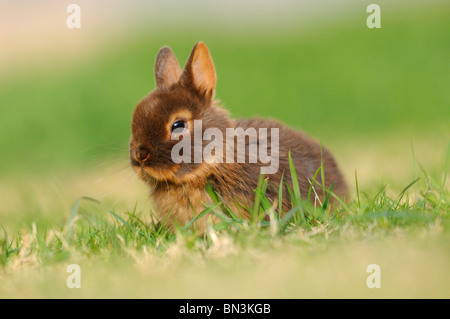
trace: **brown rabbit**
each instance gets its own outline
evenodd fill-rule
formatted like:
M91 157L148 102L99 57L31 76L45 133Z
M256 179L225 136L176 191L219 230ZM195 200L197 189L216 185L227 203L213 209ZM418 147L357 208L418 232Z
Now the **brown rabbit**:
M341 198L347 197L347 186L331 153L309 137L274 120L261 119L235 120L230 118L228 114L213 98L216 85L216 73L208 48L203 42L198 42L194 47L184 69L181 69L173 52L167 47L162 48L157 57L155 67L156 89L138 103L133 115L130 148L131 165L140 178L151 187L151 197L161 220L165 219L168 225L178 224L183 225L190 221L205 208L204 204L211 204L212 200L205 189L208 182L223 200L238 216L249 217L244 207L250 208L254 201L255 191L262 168L267 167L267 160L250 160L252 146L268 146L267 154L275 155L276 170L266 175L269 181L266 194L268 198L275 201L278 197L279 184L284 173L284 178L292 187L288 156L290 150L297 174L302 197L306 197L315 173L323 160L325 185L328 190L333 184L333 192ZM212 159L198 161L194 158L208 146L208 139L196 139L195 135L198 131L203 134L212 128L226 136L225 140L232 143L221 147L219 143L212 153ZM183 141L187 142L187 147L178 154L187 160L181 161L173 159L173 149ZM243 158L236 154L239 150L238 139L243 136L243 149L248 151ZM199 219L195 224L199 229L204 231L208 220L206 216ZM283 196L283 211L287 211L291 203L289 196ZM244 134L253 128L257 133L256 142ZM220 157L229 152L231 144L234 154L225 160ZM238 134L230 137L226 134L230 130L240 130ZM319 199L323 201L321 187L315 187ZM316 179L318 185L323 185L319 173ZM260 128L267 129L267 136L261 133ZM201 130L195 125L201 121ZM289 194L285 185L283 194ZM273 145L277 140L279 145Z

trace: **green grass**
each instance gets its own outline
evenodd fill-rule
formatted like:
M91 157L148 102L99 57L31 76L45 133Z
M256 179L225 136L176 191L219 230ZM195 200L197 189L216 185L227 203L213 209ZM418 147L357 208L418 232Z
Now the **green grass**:
M22 285L12 287L14 282L23 280L30 269L39 272L31 277L29 296L61 297L145 297L229 297L223 276L230 276L232 281L242 277L241 282L235 282L236 297L306 297L309 293L289 284L280 295L273 295L271 288L278 289L279 282L272 283L263 291L253 290L245 285L254 285L242 263L252 267L261 262L278 271L305 266L305 258L315 264L318 255L322 255L318 269L323 269L325 263L340 262L336 277L325 275L318 270L315 274L317 282L309 282L311 297L449 297L448 283L450 279L447 270L450 262L448 254L449 242L448 191L445 186L449 161L447 154L444 180L435 180L425 172L394 196L388 196L387 185L382 185L377 192L368 193L356 188L356 199L332 211L325 203L318 205L300 197L298 182L294 182L289 195L294 206L290 211L279 214L276 203L270 202L265 196L266 179L262 178L256 190L252 218L248 220L238 218L223 205L218 194L211 193L216 202L198 215L215 214L221 221L211 226L205 234L197 233L191 223L169 231L163 224L148 219L145 211L116 211L91 198L78 198L63 224L56 226L37 220L20 231L9 233L4 227L0 237L0 279L8 289L0 290L0 297L23 296ZM403 279L402 288L380 290L377 294L367 288L363 289L365 267L373 262L379 264L388 277L396 275L391 266L393 251L397 251L396 265L407 268L419 290L409 292L407 280ZM80 264L83 271L88 268L87 288L74 292L64 286L63 269L70 263ZM370 259L367 265L359 265L358 284L349 279L347 289L339 276L350 276L349 270L354 271L355 264ZM424 262L421 258L436 261L437 272L420 276ZM155 273L167 278L164 284L173 288L171 293L153 285ZM145 288L135 282L140 273L147 276L151 272L149 287ZM358 255L350 254L350 260L343 260L334 251L341 248L346 255L357 246ZM279 276L283 281L298 276L293 282L310 281L304 274ZM42 289L40 280L48 280L55 285L53 289ZM273 276L260 267L255 267L256 276ZM113 281L117 292L104 289ZM291 160L291 176L297 175ZM200 284L189 282L192 275ZM199 269L205 272L203 278L198 276ZM412 257L415 264L404 264ZM274 266L271 256L281 264ZM96 274L102 276L102 280L95 279ZM182 286L190 284L191 288L187 290ZM205 284L206 279L216 284ZM335 197L331 190L324 191ZM387 246L380 250L380 243ZM399 242L403 247L398 252ZM119 269L127 273L118 274ZM392 288L392 282L385 282Z

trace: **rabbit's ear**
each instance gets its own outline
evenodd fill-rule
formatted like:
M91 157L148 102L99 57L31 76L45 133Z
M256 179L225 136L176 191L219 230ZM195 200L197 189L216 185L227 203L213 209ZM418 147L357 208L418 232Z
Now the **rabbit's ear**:
M213 98L214 92L216 85L216 74L213 62L207 47L203 42L200 42L195 45L187 62L180 80L181 84L193 89L201 95L209 99Z
M169 86L178 82L182 73L182 71L179 65L178 61L173 52L169 47L163 47L159 52L156 59L155 68L155 73L156 85L158 88L164 86Z

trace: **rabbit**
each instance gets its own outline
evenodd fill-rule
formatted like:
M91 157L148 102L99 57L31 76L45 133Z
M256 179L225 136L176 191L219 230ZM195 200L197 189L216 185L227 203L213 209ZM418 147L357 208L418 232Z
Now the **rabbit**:
M150 195L160 221L171 227L175 225L184 226L205 209L205 205L214 204L206 189L207 183L220 196L222 201L239 217L250 218L249 209L255 201L255 191L263 167L267 166L260 160L249 162L249 155L245 153L245 160L238 161L235 147L233 159L217 160L218 155L227 153L229 146L217 147L212 158L196 161L192 160L198 152L198 147L203 148L207 147L208 139L190 139L186 150L187 158L192 161L173 161L173 150L179 142L195 134L194 129L195 123L201 121L203 134L208 128L214 128L225 135L228 129L264 128L269 130L264 142L277 157L277 170L264 176L269 180L266 192L267 198L275 203L278 199L279 185L283 182L283 194L282 211L287 213L291 204L286 182L292 187L289 165L289 151L296 170L302 198L306 198L315 173L323 162L325 180L324 185L328 189L333 185L333 193L344 200L349 195L346 182L331 153L310 137L281 123L277 120L256 118L240 120L232 119L227 111L214 98L216 83L216 72L208 47L202 42L198 42L194 47L182 71L172 50L168 47L161 48L157 56L155 66L156 89L151 92L138 103L133 113L131 127L130 156L131 166L141 180L150 186ZM197 230L205 231L210 219L215 222L219 219L212 214L197 219L194 224ZM316 188L316 192L311 196L312 200L324 200L322 188ZM274 128L279 142L277 149L271 148ZM245 139L243 149L251 148L249 139ZM322 185L320 172L316 177L317 185ZM336 204L333 196L329 204Z

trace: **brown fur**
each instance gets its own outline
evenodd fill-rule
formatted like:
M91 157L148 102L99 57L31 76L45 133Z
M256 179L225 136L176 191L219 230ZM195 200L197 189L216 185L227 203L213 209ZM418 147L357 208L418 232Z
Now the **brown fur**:
M288 158L289 150L297 172L302 197L306 198L314 174L323 160L325 176L325 185L328 189L334 183L333 192L344 199L347 195L347 186L331 153L309 137L282 124L275 120L254 118L245 120L234 120L213 100L216 81L216 75L213 63L207 47L202 41L194 47L183 71L182 72L173 52L168 47L162 48L156 60L155 73L157 88L138 103L133 115L130 148L131 165L141 179L151 186L151 196L162 221L168 213L167 221L170 226L176 223L185 224L202 211L205 204L213 203L205 189L207 182L236 213L248 217L248 213L238 206L250 207L253 202L262 163L235 163L174 163L171 158L171 150L178 140L170 140L170 129L173 122L180 119L186 122L192 136L193 120L202 120L203 131L209 127L219 128L225 137L225 128L268 128L279 128L279 168L277 173L268 175L269 181L266 195L269 199L276 200L282 175L292 186ZM197 222L198 229L205 230L208 218L204 217ZM283 210L287 211L290 206L289 196L283 196ZM319 198L323 200L321 187L315 187ZM318 184L322 184L320 174L317 178ZM289 194L285 186L282 194ZM202 141L204 146L210 141Z

